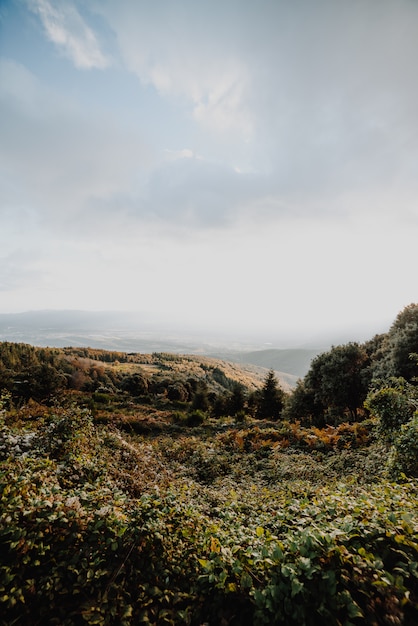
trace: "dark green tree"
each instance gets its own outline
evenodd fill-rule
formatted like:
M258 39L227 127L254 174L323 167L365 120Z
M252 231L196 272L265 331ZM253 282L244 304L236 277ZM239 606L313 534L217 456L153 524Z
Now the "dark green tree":
M258 394L258 400L256 408L256 417L260 419L269 419L276 420L280 418L284 404L285 394L283 390L280 386L276 377L273 369L270 369Z
M236 383L233 388L232 392L228 399L227 404L227 414L231 416L236 416L239 412L244 410L246 399L245 393L245 389L242 384Z
M283 412L284 419L291 421L295 421L299 420L303 425L321 427L325 426L325 406L315 398L315 390L312 388L308 388L303 380L299 380L295 388L286 400Z
M194 387L193 395L192 397L191 408L202 411L207 411L210 405L209 400L208 389L207 384L203 381L197 381Z
M139 373L132 373L134 374L125 375L122 380L120 386L123 391L125 391L134 396L139 396L148 394L149 388L149 383L146 377Z
M167 389L167 396L171 401L184 402L188 401L188 392L185 386L182 382L178 381L169 385Z
M298 385L287 401L284 414L287 419L294 420L300 420L305 423L321 427L328 423L339 421L346 418L347 412L352 420L356 420L367 394L372 376L370 367L371 359L370 353L376 348L379 342L368 347L354 343L332 347L330 351L318 355L312 362L310 368L303 381L299 381Z
M38 401L47 400L63 391L67 386L67 379L64 374L54 367L47 363L43 363L38 365L33 365L24 369L15 376L13 383L13 390L15 395L25 400L31 398Z
M314 393L314 399L318 406L322 405L325 409L328 416L337 415L343 417L347 410L354 421L358 416L358 410L362 407L368 391L369 381L369 369L370 359L363 346L356 343L348 343L348 344L332 347L330 351L320 354L313 360L309 371L305 378L306 388Z
M418 365L416 360L413 355L418 352L418 304L410 304L400 312L391 327L389 331L385 336L373 358L373 377L376 379L386 379L402 377L408 381L411 381L418 376Z
M390 441L397 437L401 429L402 425L407 423L412 417L417 404L416 390L403 379L392 379L392 386L370 391L365 401L365 405L372 415L379 418L378 432L386 439Z

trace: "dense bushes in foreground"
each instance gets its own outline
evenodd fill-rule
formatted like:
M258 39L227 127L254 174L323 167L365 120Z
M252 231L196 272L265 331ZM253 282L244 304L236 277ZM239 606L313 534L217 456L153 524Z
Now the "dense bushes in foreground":
M418 624L418 305L410 305L400 314L388 333L362 345L337 346L314 360L311 369L292 394L285 396L271 370L260 387L236 370L187 357L164 355L124 355L91 351L37 349L21 344L0 344L0 588L0 626L75 626L88 624L134 626L138 624L208 626L308 626L414 625Z
M0 491L0 623L4 626L46 624L72 625L91 624L127 625L146 624L315 625L414 624L418 622L418 488L416 480L404 478L400 483L388 482L375 463L370 463L373 445L370 431L368 439L346 440L341 451L334 430L310 432L323 444L314 450L297 439L297 426L293 426L294 439L281 448L276 429L251 426L196 436L184 431L149 439L94 424L89 412L78 409L38 409L34 412L4 410L0 441L1 468ZM309 455L325 473L331 461L349 455L351 473L344 464L319 485L306 467L303 478L299 472ZM360 479L359 467L368 468L370 480ZM307 429L301 440L309 440Z

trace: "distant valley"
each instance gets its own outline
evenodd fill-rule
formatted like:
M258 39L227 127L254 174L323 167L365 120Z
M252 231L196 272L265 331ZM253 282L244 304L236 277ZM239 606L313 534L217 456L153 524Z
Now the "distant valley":
M298 378L303 378L309 368L311 360L326 347L310 348L268 348L254 340L239 341L231 338L189 333L182 329L172 328L150 315L114 312L56 311L34 311L14 314L0 314L0 341L8 341L26 343L41 347L88 347L119 351L144 353L165 352L211 356L235 363L255 365L261 368L273 369L285 385L294 386Z

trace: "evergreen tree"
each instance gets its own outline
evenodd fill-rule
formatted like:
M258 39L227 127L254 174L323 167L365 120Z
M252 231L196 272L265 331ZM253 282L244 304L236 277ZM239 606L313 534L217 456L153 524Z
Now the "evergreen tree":
M256 413L256 417L260 419L279 419L284 405L284 392L279 385L273 369L270 369L266 377L262 388L259 393Z
M227 411L229 415L234 416L241 411L243 411L245 406L245 396L244 387L240 383L236 383L228 400Z

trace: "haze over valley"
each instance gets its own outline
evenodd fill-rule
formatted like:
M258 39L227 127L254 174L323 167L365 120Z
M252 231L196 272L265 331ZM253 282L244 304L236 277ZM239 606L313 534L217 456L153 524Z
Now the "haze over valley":
M12 314L0 314L0 341L22 342L41 347L88 347L119 351L148 353L157 352L168 352L212 356L232 362L254 365L263 368L273 368L280 376L282 381L291 386L308 371L311 360L318 354L333 345L353 340L362 341L370 338L374 333L367 333L366 328L353 337L348 333L330 334L309 337L306 333L300 337L290 335L283 330L278 334L257 332L211 332L203 327L188 328L184 325L170 323L169 319L157 315L112 311L97 312L77 310L58 311L54 310L41 310Z

